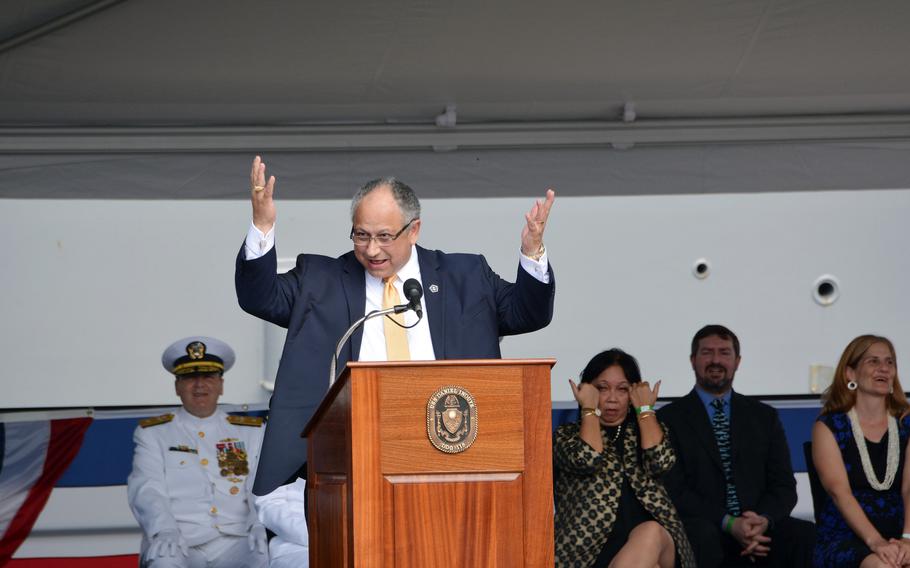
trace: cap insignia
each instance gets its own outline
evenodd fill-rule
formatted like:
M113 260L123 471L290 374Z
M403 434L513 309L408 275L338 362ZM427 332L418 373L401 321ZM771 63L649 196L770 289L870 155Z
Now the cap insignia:
M206 348L205 344L199 341L194 341L187 345L186 351L191 360L199 360L204 358L206 352Z

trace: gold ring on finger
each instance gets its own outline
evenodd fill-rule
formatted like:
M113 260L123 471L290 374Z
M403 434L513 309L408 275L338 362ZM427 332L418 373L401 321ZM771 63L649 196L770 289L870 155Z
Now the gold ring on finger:
M263 191L265 187L264 185L254 185L253 188L254 191L257 192Z

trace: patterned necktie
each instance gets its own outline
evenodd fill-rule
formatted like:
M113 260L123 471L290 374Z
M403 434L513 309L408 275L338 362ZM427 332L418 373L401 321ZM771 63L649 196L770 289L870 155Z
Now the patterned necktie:
M391 361L400 360L410 360L410 356L406 330L389 319L391 318L404 325L404 314L388 314L383 319L385 340L387 351L387 360ZM399 294L394 285L397 275L384 279L383 302L382 309L393 307L401 303Z
M712 421L712 425L718 448L726 484L726 497L725 502L727 511L734 516L739 516L741 512L740 505L732 473L730 433L730 425L724 410L725 401L721 398L716 398L711 403L715 410Z

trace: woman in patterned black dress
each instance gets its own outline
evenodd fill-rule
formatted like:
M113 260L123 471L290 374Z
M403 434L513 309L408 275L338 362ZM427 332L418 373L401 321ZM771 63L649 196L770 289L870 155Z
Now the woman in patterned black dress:
M692 551L677 513L660 479L674 464L675 456L663 426L658 421L652 408L657 398L659 383L652 390L647 382L642 382L637 363L633 357L617 348L595 355L582 373L580 385L570 384L581 411L580 422L562 425L554 435L554 454L556 497L555 555L557 567L582 567L615 568L646 566L650 568L696 567Z
M823 410L813 429L813 460L823 486L828 494L819 516L814 562L816 567L893 568L910 565L910 520L906 513L904 493L910 499L910 470L905 463L910 432L910 418L906 417L908 404L897 375L895 351L892 343L884 337L864 335L853 340L846 348L839 361L832 384L825 393Z

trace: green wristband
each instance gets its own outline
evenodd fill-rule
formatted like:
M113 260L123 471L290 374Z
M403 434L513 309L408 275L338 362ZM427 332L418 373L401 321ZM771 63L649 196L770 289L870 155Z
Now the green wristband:
M649 405L642 405L644 406L636 407L635 410L637 415L639 415L643 413L644 412L651 411L654 409Z
M731 515L726 515L726 519L724 525L724 529L728 534L732 534L733 527L736 519L737 518Z

